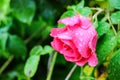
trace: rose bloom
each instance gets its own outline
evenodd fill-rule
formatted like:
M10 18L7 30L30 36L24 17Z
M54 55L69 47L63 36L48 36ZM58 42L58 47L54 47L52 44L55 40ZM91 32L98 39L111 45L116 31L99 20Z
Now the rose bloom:
M96 56L95 50L96 50L97 37L97 33L95 29L89 19L89 18L79 15L76 15L76 16L65 18L62 19L58 21L58 23L62 23L66 25L65 26L64 28L53 28L51 31L50 36L54 37L53 38L53 41L51 43L52 46L55 50L64 55L65 59L70 62L75 62L77 65L82 66L88 62L89 65L92 66L96 66L98 62L98 60Z

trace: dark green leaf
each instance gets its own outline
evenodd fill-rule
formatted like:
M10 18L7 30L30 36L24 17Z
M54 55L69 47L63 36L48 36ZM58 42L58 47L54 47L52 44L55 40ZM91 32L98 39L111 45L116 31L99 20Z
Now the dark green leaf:
M8 37L8 33L0 33L0 48L1 50L5 50L6 49L6 45Z
M102 36L104 34L110 29L110 24L109 24L106 22L98 22L97 33L98 31L98 37Z
M116 8L116 9L120 9L120 0L109 0L110 6Z
M31 77L33 77L35 74L37 70L40 59L40 56L36 55L33 55L28 58L24 68L24 72L26 76Z
M15 17L22 22L30 24L34 16L35 12L35 4L33 0L12 0L11 3L11 5L13 12L12 12Z
M98 59L100 65L102 61L103 62L110 53L116 46L117 44L117 40L115 36L114 35L113 31L109 30L104 36L100 37L100 39L98 41L97 46L97 50L96 50L98 57L99 61Z
M37 46L33 47L31 51L30 52L30 56L35 55L41 55L41 53L43 50L42 46L38 45L40 46Z
M110 62L108 66L108 76L109 80L119 80L120 76L120 71L119 73L120 69L120 49L116 51L112 56L110 60Z
M27 56L26 55L27 50L25 45L21 39L17 36L15 35L10 35L8 41L8 46L7 44L8 50L9 52L17 57L22 57L23 59Z
M120 11L118 11L113 13L112 13L110 17L113 24L119 24L120 22Z

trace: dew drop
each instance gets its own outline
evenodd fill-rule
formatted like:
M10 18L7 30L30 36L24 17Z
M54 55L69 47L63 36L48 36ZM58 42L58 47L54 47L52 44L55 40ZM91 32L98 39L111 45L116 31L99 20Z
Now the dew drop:
M83 34L84 33L80 33L81 37Z

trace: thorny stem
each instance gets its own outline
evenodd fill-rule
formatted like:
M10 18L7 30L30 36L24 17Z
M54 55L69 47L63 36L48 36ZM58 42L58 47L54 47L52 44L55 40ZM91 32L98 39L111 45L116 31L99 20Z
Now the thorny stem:
M51 78L53 70L57 56L57 52L55 52L53 56L52 62L49 70L48 73L46 80L51 80Z
M111 21L109 15L110 17L110 14L108 10L107 13L107 18L114 32L115 36L117 36L117 33Z
M103 9L99 8L90 8L93 10L99 10L93 15L93 19L95 19L95 17L97 17L100 13L104 11Z
M4 71L11 62L13 60L14 56L12 56L14 55L10 56L8 60L4 63L0 69L0 75L1 75L3 71Z
M69 78L70 78L72 74L75 70L77 66L78 65L74 65L70 71L65 79L65 80L69 80Z

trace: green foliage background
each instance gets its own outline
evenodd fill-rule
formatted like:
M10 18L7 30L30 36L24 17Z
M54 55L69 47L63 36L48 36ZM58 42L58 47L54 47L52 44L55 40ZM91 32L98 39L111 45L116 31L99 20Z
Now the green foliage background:
M55 27L64 27L64 25L62 24L57 24L57 20L61 18L70 17L74 16L77 13L90 18L98 33L98 39L96 51L98 58L99 62L97 66L95 67L91 67L86 64L85 66L81 67L77 67L71 76L69 80L119 80L120 62L120 49L119 51L120 45L120 1L118 0L1 0L0 3L0 80L49 80L48 75L52 72L52 76L51 80L64 80L74 64L75 63L72 63L66 62L62 55L58 54L54 51L50 45L50 43L52 39L49 35L51 29ZM55 68L51 71L50 72L51 66L52 64ZM56 61L54 65L54 63L55 59Z

